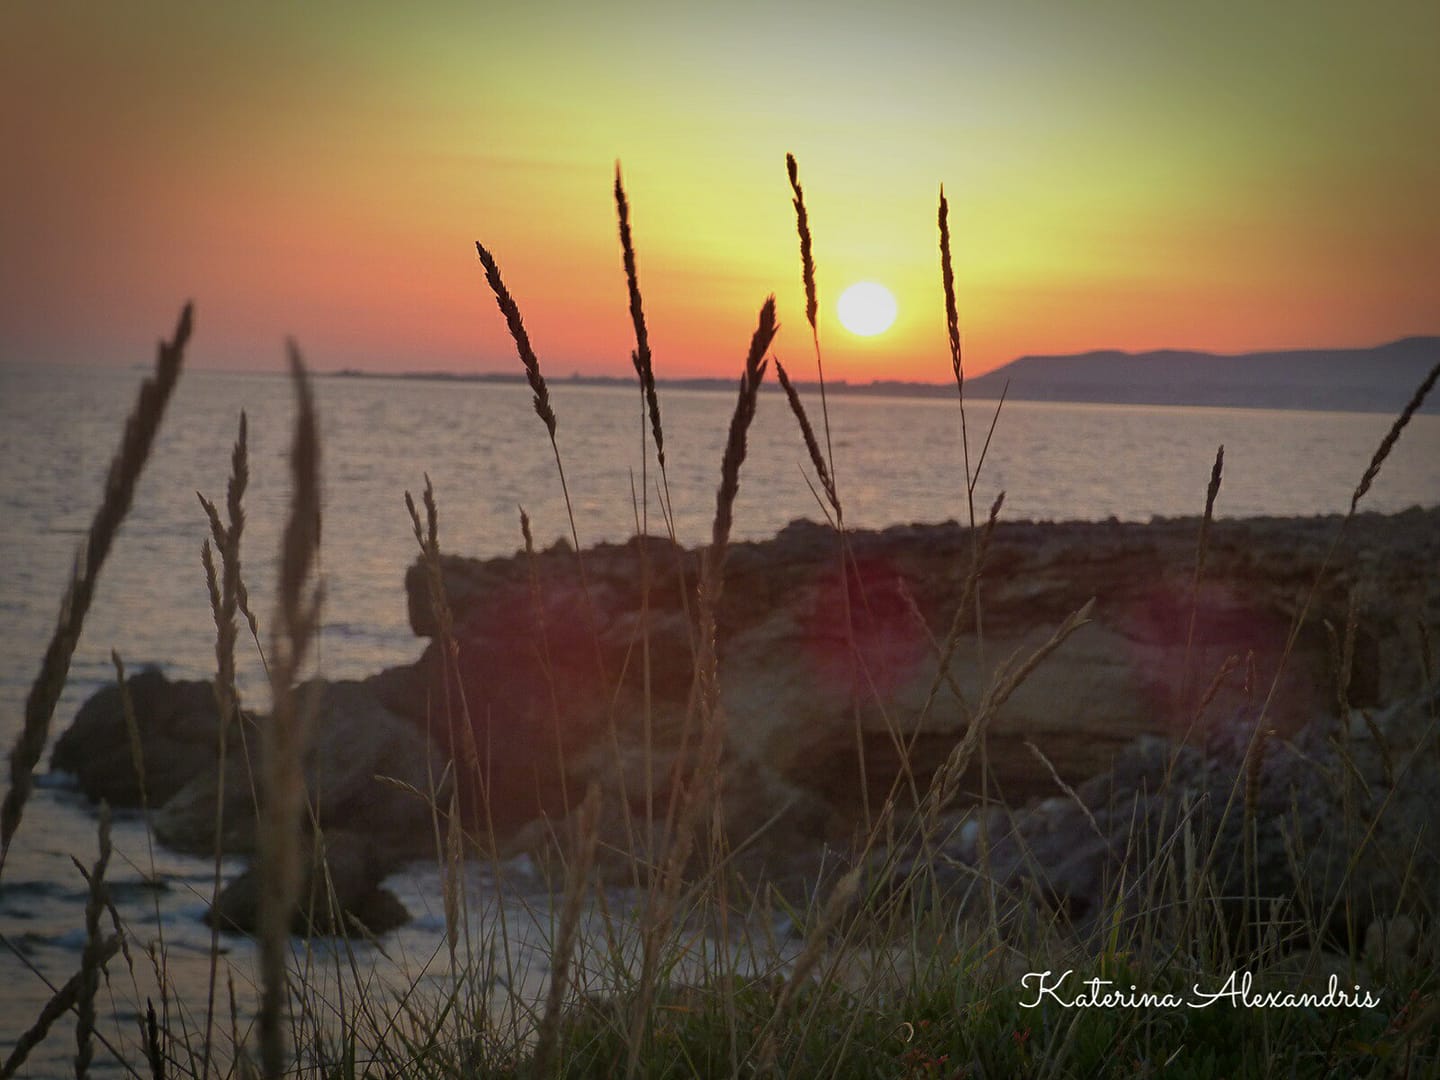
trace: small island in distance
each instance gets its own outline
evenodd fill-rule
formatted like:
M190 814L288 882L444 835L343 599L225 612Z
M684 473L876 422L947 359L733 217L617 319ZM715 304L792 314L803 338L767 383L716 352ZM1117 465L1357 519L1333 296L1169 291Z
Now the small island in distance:
M1112 350L1053 356L1024 356L986 374L965 380L966 396L997 400L1008 385L1009 400L1083 403L1316 410L1321 411L1398 412L1431 366L1440 360L1440 336L1416 336L1369 348L1319 349L1223 354L1175 350L1134 353ZM901 397L954 396L954 382L929 383L888 380L854 383L839 380L826 382L828 393ZM416 379L507 384L525 382L524 373L373 372L345 369L333 373L334 377ZM733 392L733 378L661 379L656 382L666 388ZM598 386L632 386L633 377L574 375L558 382ZM1424 403L1420 412L1440 413L1440 398ZM816 385L799 382L802 391Z

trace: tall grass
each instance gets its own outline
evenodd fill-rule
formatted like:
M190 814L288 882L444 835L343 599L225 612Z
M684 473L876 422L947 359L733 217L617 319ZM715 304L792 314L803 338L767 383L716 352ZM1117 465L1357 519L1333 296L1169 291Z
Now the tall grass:
M900 758L893 787L859 832L798 895L744 878L734 853L754 838L730 835L724 785L750 749L736 746L724 710L719 622L749 436L777 332L774 297L764 302L743 361L721 461L710 533L685 610L695 667L668 801L655 800L647 618L641 620L645 821L638 833L628 811L592 786L564 823L548 823L556 860L549 908L548 977L532 998L517 990L527 972L512 948L503 895L490 925L462 870L471 852L484 848L501 892L505 873L488 813L485 749L476 744L440 555L437 500L426 476L423 511L405 494L440 644L445 719L463 729L450 734L451 769L414 796L429 800L443 897L448 983L430 978L428 959L397 994L378 989L351 951L330 999L310 963L292 957L291 923L300 892L305 794L300 768L308 703L299 688L319 631L320 441L312 392L297 349L289 350L298 409L291 455L292 498L279 556L278 599L266 661L274 704L261 739L258 1063L265 1075L562 1076L1087 1076L1440 1075L1439 955L1433 902L1383 914L1347 943L1329 936L1335 895L1315 905L1259 897L1256 841L1278 738L1264 724L1281 682L1247 678L1256 702L1254 732L1222 806L1201 804L1168 769L1158 792L1113 791L1107 803L1067 781L1039 745L1030 751L1118 868L1100 911L1082 918L1054 901L1015 808L967 802L963 780L978 763L983 797L988 797L987 738L1006 701L1091 618L1094 600L1065 617L1042 643L997 663L942 761L919 763L915 747L940 693L956 686L954 657L970 638L983 643L980 591L1004 495L977 521L973 496L1000 410L972 464L948 209L942 188L938 216L945 324L960 413L970 554L942 635L930 637L934 674L908 727L885 717ZM113 1046L97 1028L97 984L125 938L101 932L109 833L102 819L99 860L90 872L82 967L21 1034L0 1075L13 1075L66 1011L77 1012L76 1073L87 1072L97 1041L127 1069L157 1076L246 1074L251 1050L231 986L228 1056L215 1018L220 942L213 938L206 1022L197 1037L149 1011L134 1047ZM18 823L89 596L172 386L189 328L188 309L133 417L28 710L5 807L5 848ZM1047 968L1163 994L1246 964L1270 985L1297 988L1343 968L1345 981L1385 979L1385 1009L1363 1011L1032 1008L1024 976ZM212 534L203 552L215 625L221 777L228 731L240 718L234 652L240 614L260 641L239 566L248 457L242 416L225 511L200 498ZM779 359L775 369L837 532L848 628L850 563L824 390L813 239L795 158L787 157L809 324L821 383L823 442ZM660 473L660 505L674 537L660 407L625 189L617 166L614 189L641 407L642 508L648 499L646 421ZM1217 673L1191 672L1195 617L1222 471L1223 447L1212 469L1197 545L1179 701L1197 719L1241 660L1233 657ZM486 278L521 360L570 507L554 409L527 328L489 250L476 244ZM1357 484L1338 539L1440 371L1437 367L1395 423ZM1228 896L1220 844L1231 805L1243 820L1244 897ZM1346 794L1344 827L1355 837L1351 872L1372 840L1379 811ZM1344 714L1358 615L1335 638L1338 709ZM629 861L625 896L593 887L600 854ZM1395 785L1437 744L1433 730L1384 770ZM994 866L1002 843L1018 847L1030 894ZM1152 829L1138 801L1154 794L1179 814ZM528 516L520 511L532 597L540 593ZM1285 650L1288 658L1316 594L1300 603ZM1389 853L1412 878L1430 872L1402 849ZM480 805L479 827L460 809L464 785ZM650 569L643 544L638 569L647 614ZM1427 647L1418 661L1433 695L1435 670ZM1225 916L1237 898L1245 914L1238 934ZM1288 854L1298 867L1305 859L1297 829ZM852 665L866 665L847 628ZM611 699L611 739L621 727Z
M69 584L62 600L57 624L26 702L23 730L10 754L10 784L0 808L0 876L33 786L33 772L48 738L50 721L68 675L70 662L79 639L100 572L131 505L136 484L145 465L179 375L192 327L192 306L184 306L172 339L159 345L155 374L144 382L107 475L103 499L93 519L83 548L77 555Z
M218 717L214 862L212 907L221 891L226 776L231 732L240 728L239 694L237 689L235 647L238 633L235 619L245 597L240 555L244 521L243 500L248 481L247 417L241 411L237 438L232 454L232 471L227 487L226 507L229 524L223 523L215 504L197 492L197 496L210 524L212 536L202 547L202 558L216 631L216 676L213 683ZM207 1074L212 1050L219 947L219 920L213 921L203 1043L200 1074ZM221 557L223 572L217 576L211 544ZM134 740L138 760L139 746L138 735ZM139 765L136 772L143 777Z
M271 650L272 713L261 734L261 765L263 780L259 842L260 897L259 926L261 997L258 1021L262 1070L268 1076L282 1076L291 1057L283 1021L289 996L286 956L292 918L300 893L300 834L304 794L300 767L304 750L302 733L307 705L296 687L319 628L321 591L311 580L318 555L321 528L320 443L312 393L299 349L292 343L288 352L297 401L297 415L290 461L293 487L289 515L281 543L275 635Z

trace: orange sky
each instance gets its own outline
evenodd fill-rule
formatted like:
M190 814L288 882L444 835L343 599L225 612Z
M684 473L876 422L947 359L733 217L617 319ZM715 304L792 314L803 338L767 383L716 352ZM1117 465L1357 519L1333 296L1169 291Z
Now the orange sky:
M977 373L1028 352L1184 347L1216 350L1366 344L1440 329L1440 94L1436 90L1440 4L1418 3L974 4L923 4L692 5L412 5L8 4L0 16L0 361L144 363L186 297L197 300L197 366L279 368L284 335L295 334L315 368L519 370L472 249L479 238L497 255L548 373L627 373L631 340L609 182L617 157L625 169L658 375L733 375L762 301L773 290L784 324L775 349L802 378L812 371L783 154L797 153L814 225L828 376L943 380L948 377L934 220L938 184L948 191L968 364ZM833 299L860 278L884 281L898 296L901 317L890 333L861 341L834 320Z

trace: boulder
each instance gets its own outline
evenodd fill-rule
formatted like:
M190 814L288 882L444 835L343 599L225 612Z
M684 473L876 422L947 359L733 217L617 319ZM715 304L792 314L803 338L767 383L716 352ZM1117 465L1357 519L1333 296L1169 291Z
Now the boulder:
M448 805L444 757L419 727L385 707L370 680L331 682L315 679L300 688L300 701L309 703L305 717L303 774L308 804L319 828L341 827L368 835L371 845L384 853L429 851L433 834L432 801ZM218 762L218 724L209 683L169 683L159 673L145 672L128 679L144 749L147 791L157 838L175 850L208 855L215 850L217 797L222 788ZM75 773L86 796L135 806L139 793L116 687L94 694L57 743L51 766ZM221 849L229 854L253 851L260 785L260 723L248 713L227 740ZM380 676L380 686L394 694L395 679Z
M380 884L392 867L376 851L368 835L346 830L332 830L319 837L306 837L302 852L302 884L291 926L292 932L303 935L380 935L406 923L411 916L396 896ZM259 869L253 864L221 891L205 921L227 931L254 933L258 930L260 887Z
M986 874L1023 907L1036 898L1082 932L1109 929L1117 887L1123 882L1125 915L1137 916L1149 905L1200 901L1201 910L1215 904L1236 931L1246 913L1257 920L1288 919L1298 926L1317 925L1333 940L1352 946L1374 921L1401 916L1429 920L1440 888L1440 819L1434 811L1434 793L1440 783L1440 697L1432 691L1373 714L1356 710L1345 722L1320 717L1291 738L1270 735L1255 739L1255 708L1207 728L1192 745L1146 736L1124 749L1112 768L1075 788L1073 797L1060 792L1015 810L995 809L987 813L988 846L982 843L979 817L964 815L939 846L901 865L896 882L934 881L953 899L979 903L974 884Z
M212 683L199 681L172 682L154 668L144 670L127 679L143 760L145 797L151 807L160 806L215 761L220 723ZM93 801L104 800L116 807L140 807L143 786L136 771L119 688L113 685L96 692L80 708L71 726L55 741L50 768L74 774L82 792Z
M707 852L720 837L711 833L716 820L721 825L730 868L756 885L763 879L787 888L811 870L824 840L848 841L848 837L832 836L833 812L824 800L756 762L733 754L721 760L716 785L717 805L702 807L696 818L689 859L682 869L688 874L707 870ZM590 748L571 767L578 801L592 782L600 791L595 867L605 881L619 886L645 879L646 867L665 866L675 837L671 829L686 790L680 780L691 780L696 755L664 747L647 755L639 745L602 742ZM505 853L524 852L544 862L562 851L555 838L573 835L573 825L557 820L538 820L518 830ZM574 819L573 813L553 816Z

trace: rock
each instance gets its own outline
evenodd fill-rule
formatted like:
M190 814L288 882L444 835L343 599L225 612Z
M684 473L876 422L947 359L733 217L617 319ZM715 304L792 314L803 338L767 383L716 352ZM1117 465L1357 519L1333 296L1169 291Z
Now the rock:
M435 744L413 723L385 707L369 682L314 680L301 687L300 700L314 699L302 741L305 748L303 771L307 799L321 828L340 827L367 833L373 846L384 852L429 850L433 833L430 791L443 782L445 763ZM145 752L148 794L157 838L176 850L206 855L214 852L217 796L221 788L218 766L218 724L208 683L170 683L157 673L146 672L127 680L134 698ZM57 744L51 766L76 773L83 791L93 799L106 798L127 806L120 796L138 792L115 687L94 694ZM242 731L231 732L226 753L222 849L230 854L254 850L257 797L261 787L259 724L247 714ZM448 806L448 787L438 792L438 805ZM393 679L381 684L393 691ZM199 706L208 699L209 712Z
M216 803L221 790L219 771L213 760L205 770L196 774L151 816L151 826L157 840L170 849L194 855L213 855L216 849ZM229 854L249 854L256 850L256 828L259 817L258 800L258 755L254 763L239 752L226 763L224 789L224 810L219 822L221 833L220 851ZM252 732L252 746L258 748L258 732Z
M145 794L150 806L157 807L167 801L191 779L214 763L218 742L218 712L211 683L196 681L171 682L158 670L146 669L126 679L139 733L145 773ZM82 792L93 801L104 800L117 807L141 806L141 782L136 774L118 686L110 686L95 693L81 706L72 725L55 741L50 768L74 774Z
M516 828L539 817L559 818L582 796L590 778L572 767L620 715L638 720L635 667L626 662L635 636L615 630L616 591L604 582L583 582L574 571L575 563L558 552L540 555L551 574L502 581L481 566L489 602L457 609L454 625L456 652L452 659L441 642L432 642L416 665L426 689L412 700L410 718L433 733L455 760L467 811L478 831L503 846ZM596 627L609 627L609 643L602 643Z
M409 913L394 894L379 885L391 867L377 854L368 835L344 830L334 830L325 834L322 841L309 837L304 840L302 886L291 928L293 933L305 935L380 935L409 921ZM258 930L260 883L258 869L254 864L223 889L205 920L223 930L254 933Z
M1262 697L1275 682L1267 717L1283 736L1339 707L1328 623L1343 631L1353 601L1358 629L1346 693L1351 706L1376 707L1419 689L1415 622L1440 638L1440 585L1428 569L1440 563L1440 509L1352 518L1331 556L1339 518L1214 521L1203 576L1194 586L1198 519L1155 520L1148 524L1002 522L995 528L978 586L983 635L970 615L957 628L953 658L931 701L938 655L969 577L973 539L955 523L850 532L846 574L840 575L840 540L828 527L798 521L767 542L733 544L716 621L729 756L826 802L841 819L861 822L892 794L921 790L970 723L978 703L1006 663L1035 651L1067 616L1095 597L1092 619L1027 677L990 720L987 746L990 792L1013 806L1055 788L1027 744L1034 742L1072 786L1106 769L1140 735L1177 736L1190 726L1209 687L1201 721L1232 715L1245 704L1249 673ZM441 560L464 673L449 696L468 700L475 741L493 761L494 807L506 823L558 810L565 787L581 790L595 774L586 748L610 730L621 747L639 747L647 713L659 748L670 749L684 724L693 684L693 596L700 555L655 538L586 550L584 589L569 547L513 558ZM417 563L406 577L412 624L421 635L436 632L425 575ZM431 705L445 697L437 647L424 660ZM1313 583L1307 622L1291 648L1289 627ZM641 598L641 556L648 562L649 595ZM961 790L974 795L980 779L973 768Z
M381 703L367 682L340 681L319 684L319 706L306 733L305 784L322 828L341 827L363 833L379 844L421 836L428 840L433 834L432 799L443 807L449 795L443 779L445 762L432 741Z
M602 743L590 748L571 770L599 788L601 797L595 865L603 880L619 886L646 878L648 867L664 865L674 838L668 828L683 790L677 779L690 777L694 759L664 748L650 757L651 798L646 800L646 768L644 751L632 745L615 747ZM766 880L788 886L809 870L821 842L829 837L833 814L827 803L757 762L734 756L721 762L718 782L719 814L732 867L753 883ZM530 823L516 833L506 855L523 851L545 862L557 853L556 837L574 835L568 821L544 820ZM704 872L714 814L709 810L700 813L690 858L683 869L687 872Z
M1283 917L1320 928L1347 947L1376 920L1429 917L1434 896L1440 895L1440 824L1432 797L1440 782L1440 695L1419 695L1368 718L1357 714L1348 727L1321 718L1290 738L1266 737L1252 751L1253 710L1209 731L1201 745L1184 745L1155 738L1139 739L1123 752L1112 769L1080 786L1072 797L1052 797L988 817L992 845L982 854L973 828L959 830L931 856L935 879L954 897L964 892L982 865L1011 897L1038 898L1083 931L1108 928L1116 887L1125 881L1130 916L1158 896L1174 902L1176 887L1215 896L1235 929L1247 904L1263 921L1278 909ZM1246 832L1251 830L1251 867L1246 867ZM914 864L902 865L901 878L909 878Z

